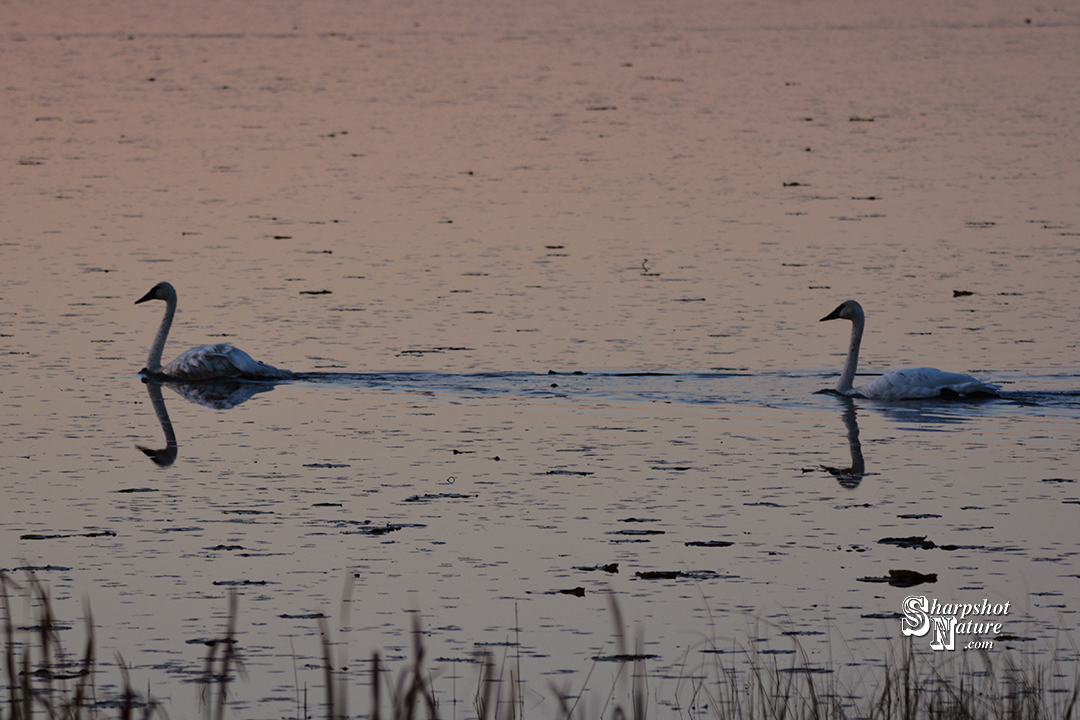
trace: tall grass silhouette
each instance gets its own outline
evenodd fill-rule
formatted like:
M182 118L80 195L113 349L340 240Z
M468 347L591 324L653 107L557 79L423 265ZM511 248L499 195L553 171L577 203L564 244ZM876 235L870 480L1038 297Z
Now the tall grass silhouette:
M471 712L460 720L643 720L666 715L682 720L1066 720L1079 717L1080 683L1075 646L1068 655L1070 672L1061 672L1057 660L1066 654L1056 649L1040 661L1032 655L981 651L942 654L918 649L911 638L894 641L884 662L840 663L831 659L814 664L796 638L773 627L769 630L792 644L782 655L757 650L758 644L720 643L711 637L685 653L678 677L650 685L643 635L628 638L615 594L611 594L609 608L614 626L612 655L597 655L578 687L548 685L544 709L526 709L520 642L500 660L487 648L479 654ZM22 584L0 571L0 608L2 612L4 697L0 720L82 720L168 717L162 705L149 694L135 691L123 657L115 657L120 681L107 692L99 690L94 679L105 671L98 666L93 620L88 601L85 606L85 642L80 653L70 653L61 645L60 630L48 589L32 572ZM412 657L392 668L375 649L367 660L366 714L350 712L349 644L333 639L328 620L319 618L324 683L322 707L313 714L332 720L361 717L373 720L443 720L439 676L427 669L424 633L419 616L413 616ZM200 685L202 714L208 720L238 717L229 704L243 693L243 662L236 627L241 612L238 592L230 592L224 637L209 642ZM614 679L594 693L591 707L584 699L592 689L594 671L602 661L617 663ZM17 626L13 616L12 599L21 599L30 609L31 623ZM339 635L347 634L352 589L348 585L342 601ZM297 687L296 718L311 718L306 698ZM455 681L452 692L453 720L459 720ZM537 686L529 686L530 697L541 694ZM750 628L749 637L760 637L758 629Z
M85 644L81 656L72 656L63 646L60 636L63 626L56 620L48 588L31 572L25 584L17 583L4 572L0 572L0 601L4 640L3 673L7 686L7 717L11 720L30 720L39 710L44 717L80 720L100 717L104 708L115 710L122 719L153 717L161 708L150 696L142 696L132 686L127 666L118 654L116 660L121 676L120 690L116 697L99 698L95 680L98 671L93 619L88 601L84 605L85 623ZM33 624L21 627L15 626L11 605L13 595L28 601L34 612Z

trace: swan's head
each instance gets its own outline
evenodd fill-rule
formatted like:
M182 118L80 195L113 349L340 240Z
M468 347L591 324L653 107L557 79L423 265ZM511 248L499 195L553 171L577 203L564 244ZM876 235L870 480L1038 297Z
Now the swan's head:
M150 300L157 299L167 301L171 299L175 300L176 296L176 292L169 282L160 282L141 298L135 301L136 305Z
M825 321L837 319L843 319L854 320L865 316L859 303L853 300L847 300L839 306L831 313L820 321Z

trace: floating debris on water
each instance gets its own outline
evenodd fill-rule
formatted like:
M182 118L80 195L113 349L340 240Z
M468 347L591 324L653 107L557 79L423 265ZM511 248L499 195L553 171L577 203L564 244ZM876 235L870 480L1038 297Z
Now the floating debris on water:
M313 612L315 613L293 614L287 614L287 613L278 615L279 618L284 619L297 619L301 620L322 619L327 619L328 616L321 612Z
M878 540L879 544L890 544L905 548L933 549L938 546L932 541L928 541L925 536L911 536L902 538L898 537L889 537Z
M72 567L47 565L38 566L26 565L13 568L0 568L0 573L9 573L19 571L31 573L44 572L67 572L71 571Z
M414 495L405 499L404 502L428 502L441 499L468 499L478 497L478 494L448 493L429 493L421 495Z
M344 531L344 534L356 534L377 536L399 531L408 527L419 528L426 527L421 524L397 523L388 523L385 525L372 525L370 520L363 521L343 521L342 524L361 527Z
M879 583L887 583L895 587L911 587L925 583L937 583L937 573L924 574L914 571L899 569L901 570L889 570L889 576L885 577L864 577L858 578L858 582Z
M25 534L20 536L20 540L37 540L60 539L75 537L97 538L98 537L114 537L118 534L113 531L97 531L95 532L63 534Z
M271 584L269 581L261 580L262 581L248 580L236 580L214 581L213 586L263 586Z
M688 571L676 570L674 571L641 571L634 573L637 578L645 580L658 580L688 578L701 580L702 579L737 579L736 575L721 575L715 571L707 570Z
M684 572L676 570L677 571L640 571L635 573L636 577L649 580L654 579L675 579L682 576Z
M594 656L592 660L598 662L634 662L659 659L660 656L653 654L616 654L618 655L600 656Z
M581 587L574 587L576 588L562 589L557 589L545 591L542 594L555 595L570 595L578 597L585 597L585 590ZM526 594L531 594L531 591L526 591Z
M616 574L618 573L618 563L608 563L610 564L591 566L576 566L572 569L583 571L601 571Z

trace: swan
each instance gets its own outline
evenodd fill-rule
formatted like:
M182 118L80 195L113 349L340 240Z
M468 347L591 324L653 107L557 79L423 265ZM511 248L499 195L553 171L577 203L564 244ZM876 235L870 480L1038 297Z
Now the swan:
M160 282L134 304L138 304L156 299L166 301L166 311L149 352L146 368L141 373L155 378L182 382L226 378L278 380L295 377L290 371L282 370L255 360L246 353L228 344L211 344L187 350L166 366L161 365L162 352L173 320L177 305L177 293L169 282Z
M847 319L852 321L852 330L848 355L844 368L836 387L838 393L845 396L859 396L872 399L893 400L961 396L976 394L997 395L1001 386L984 382L964 374L944 372L934 368L922 367L888 372L858 388L853 387L858 361L860 345L865 323L865 315L860 303L848 299L820 321Z

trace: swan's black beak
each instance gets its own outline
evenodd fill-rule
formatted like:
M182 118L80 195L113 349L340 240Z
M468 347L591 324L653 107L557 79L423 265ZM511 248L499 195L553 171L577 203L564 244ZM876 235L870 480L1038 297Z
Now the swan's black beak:
M155 299L155 294L156 288L154 288L141 298L136 300L134 304L139 304L150 300Z
M824 321L832 320L841 318L841 313L845 306L846 305L842 304L827 316L822 318L819 322Z

